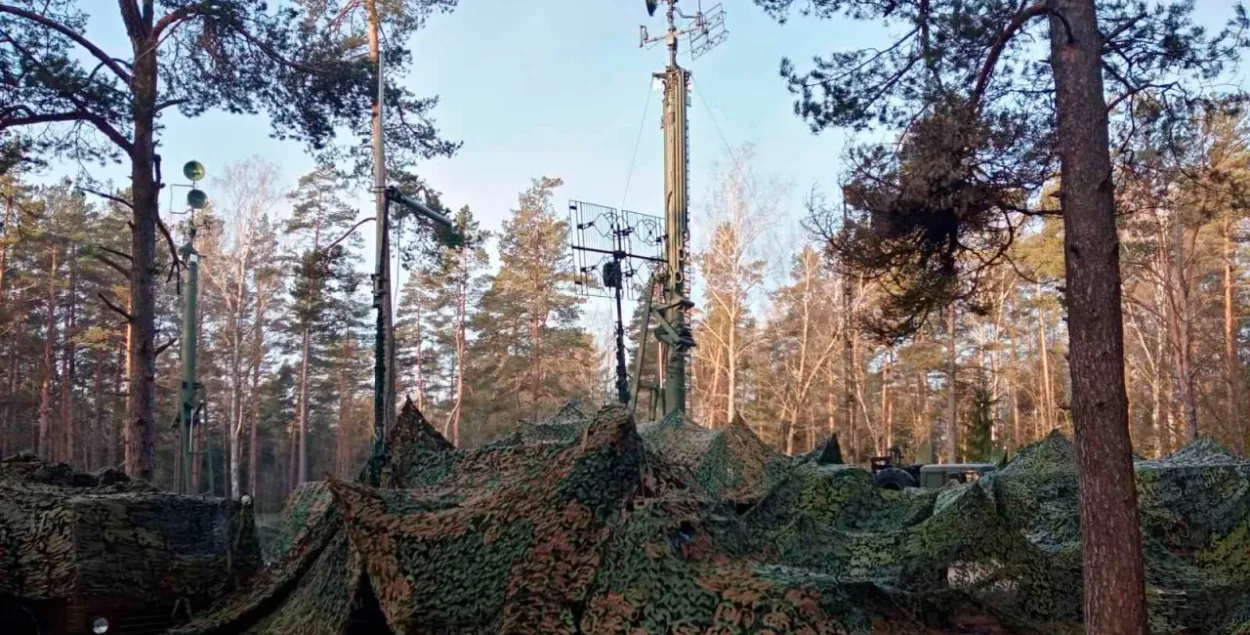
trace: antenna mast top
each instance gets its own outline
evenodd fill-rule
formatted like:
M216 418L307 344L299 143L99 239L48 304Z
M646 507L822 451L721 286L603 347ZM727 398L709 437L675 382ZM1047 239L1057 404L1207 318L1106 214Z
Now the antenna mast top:
M667 43L669 54L669 66L677 67L678 40L683 35L688 35L692 59L696 59L724 41L728 34L724 27L725 12L719 3L704 13L701 7L694 15L687 15L677 8L677 0L663 0L667 5L666 14L667 28L664 34L651 37L645 25L640 26L640 48L663 41ZM646 6L649 14L654 15L659 0L646 0ZM681 27L680 21L685 21L686 25Z

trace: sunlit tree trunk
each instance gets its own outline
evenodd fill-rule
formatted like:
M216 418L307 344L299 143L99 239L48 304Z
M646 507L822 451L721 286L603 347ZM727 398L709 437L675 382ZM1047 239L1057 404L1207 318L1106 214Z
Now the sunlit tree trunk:
M67 321L62 353L62 380L60 388L60 422L63 447L61 454L62 460L77 466L81 460L78 456L73 401L73 391L76 380L76 349L75 340L77 323L76 270L72 252L66 254L68 267Z
M58 458L53 455L56 449L51 428L51 395L55 372L54 352L56 347L57 333L56 322L57 300L56 286L59 269L59 247L54 243L50 248L50 263L47 279L47 316L45 327L39 412L39 429L37 447L37 453L41 458L50 459Z
M1175 252L1172 259L1174 271L1174 293L1175 313L1174 334L1176 341L1175 347L1177 355L1175 367L1178 392L1182 408L1182 414L1185 424L1185 441L1192 441L1196 436L1198 430L1193 347L1191 304L1186 251L1184 241L1184 228L1179 217L1174 214L1173 223L1173 236L1175 243Z
M1037 299L1038 339L1038 348L1041 366L1041 398L1039 402L1042 422L1037 431L1038 436L1047 433L1057 425L1057 416L1055 412L1055 403L1049 359L1049 345L1048 327L1043 302L1043 293L1041 283L1036 285Z
M101 460L105 453L101 451L101 446L107 444L109 436L106 430L106 400L104 390L104 367L107 356L107 350L103 344L97 343L94 348L94 367L92 388L94 409L91 438L87 445L90 453L87 460L87 469L96 469L101 467Z
M1237 352L1236 331L1236 320L1234 310L1234 268L1235 264L1234 253L1233 222L1231 214L1226 213L1222 226L1223 240L1223 285L1225 382L1227 394L1227 420L1234 449L1240 454L1244 454L1246 437L1245 428L1240 418L1240 402L1242 390L1241 370Z
M947 443L946 456L948 461L954 463L959 462L960 444L960 435L958 419L957 370L957 340L956 321L957 309L953 302L948 308L947 324L948 334L948 357L947 380L948 403L947 416Z
M1049 0L1050 60L1054 76L1057 129L1062 185L1061 200L1064 222L1065 268L1070 347L1069 362L1072 385L1072 410L1080 492L1080 524L1082 539L1084 629L1099 635L1143 635L1147 632L1144 571L1125 391L1121 277L1108 127L1101 62L1104 45L1093 0Z

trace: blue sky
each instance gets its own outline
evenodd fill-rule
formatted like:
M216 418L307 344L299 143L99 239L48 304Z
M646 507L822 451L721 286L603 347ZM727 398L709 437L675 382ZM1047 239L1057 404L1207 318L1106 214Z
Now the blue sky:
M497 228L532 178L544 175L562 177L566 184L556 198L561 214L568 199L581 199L662 216L662 133L659 127L661 95L652 92L652 74L667 63L664 48L639 49L639 25L646 24L653 34L663 31L661 12L649 19L640 0L462 0L454 13L434 17L412 42L414 61L408 81L417 94L441 96L434 115L445 137L464 142L456 157L428 162L419 169L451 208L469 203L487 228ZM692 215L706 194L714 164L727 156L726 147L752 143L756 150L755 170L762 176L778 176L790 185L778 231L798 239L804 199L812 188L834 191L845 135L835 130L815 136L792 111L792 101L777 70L784 55L803 63L813 55L879 44L886 33L874 24L797 17L780 26L748 0L724 0L729 40L694 62L685 54L680 62L693 72L694 89L690 106L691 198ZM189 121L174 113L166 117L161 152L168 166L177 166L194 157L206 165L210 178L225 166L255 155L279 163L284 183L291 185L314 164L300 144L270 140L266 118L212 113ZM94 0L83 5L100 4L87 33L121 53L127 48L115 6ZM1197 0L1199 22L1217 27L1231 14L1231 0ZM117 167L92 171L96 176L122 181L127 172ZM693 13L698 0L681 0L679 6ZM362 217L373 214L361 189ZM636 162L630 177L630 161L639 138ZM697 245L699 226L691 227Z
M463 0L453 14L434 16L412 43L415 60L407 82L419 94L441 96L435 117L445 137L465 143L455 158L430 161L419 169L451 207L469 203L487 226L498 226L532 177L561 176L566 184L559 198L579 198L619 207L629 179L628 208L659 214L662 200L662 133L659 127L661 95L651 92L651 73L662 69L667 57L663 47L640 50L638 26L645 22L653 34L663 31L662 17L648 18L640 0ZM706 189L710 168L726 154L726 144L755 143L760 172L782 174L804 192L811 186L835 181L841 134L814 136L792 112L792 102L778 74L779 60L786 55L802 58L837 47L869 45L872 28L839 29L835 23L799 19L782 27L747 0L726 0L729 41L693 63L686 54L680 62L693 72L696 91L691 100L691 191L696 203ZM211 113L189 121L173 113L166 117L161 152L170 166L194 157L218 174L223 166L256 154L281 164L284 179L292 183L313 164L300 144L271 140L265 117ZM92 17L91 29L120 50L125 46L115 12L109 8ZM632 178L627 176L641 124L642 132ZM120 180L125 173L117 168L99 171ZM686 0L678 5L692 12L698 2Z

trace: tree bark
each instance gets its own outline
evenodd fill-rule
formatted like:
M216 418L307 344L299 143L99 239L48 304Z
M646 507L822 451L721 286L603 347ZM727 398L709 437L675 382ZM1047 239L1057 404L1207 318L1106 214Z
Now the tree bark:
M56 319L57 301L56 287L59 259L59 247L54 243L50 249L50 263L47 282L47 319L45 325L44 345L42 363L42 379L40 395L37 453L39 457L46 459L55 459L56 445L52 436L51 423L51 394L55 371L54 353L57 339Z
M1101 71L1102 43L1093 0L1049 0L1051 61L1054 74L1061 172L1070 350L1069 360L1072 383L1072 408L1079 475L1084 586L1084 624L1087 632L1102 635L1142 635L1146 634L1145 585L1125 386L1119 243L1116 230L1107 115Z
M159 211L158 204L159 184L154 173L156 160L154 143L158 69L156 55L150 53L158 44L151 39L152 19L149 12L130 33L134 57L131 86L134 129L131 153L131 168L133 204L130 295L131 332L129 358L128 442L125 449L125 470L130 476L148 481L153 480L155 457L155 313L156 235Z
M1223 224L1223 265L1224 317L1224 348L1228 430L1232 439L1233 449L1239 454L1245 454L1245 431L1240 420L1241 378L1241 370L1237 350L1236 332L1237 323L1234 312L1234 265L1233 221L1231 214L1226 214Z
M0 457L10 456L10 446L16 433L12 429L12 406L16 385L16 356L14 343L9 340L7 350L8 364L6 368L7 385L4 402L0 407ZM6 194L4 223L0 233L0 316L5 315L5 310L8 306L8 295L6 285L6 277L9 251L10 247L8 241L10 227L12 226L13 207L12 194ZM7 326L0 322L0 328Z
M958 417L958 399L956 383L957 379L957 343L956 320L957 310L955 304L951 303L948 309L948 366L947 371L948 379L947 386L948 398L947 421L947 449L946 454L949 462L955 463L959 462L959 451L960 447Z
M307 479L307 448L306 443L308 407L308 369L310 364L312 319L310 310L302 327L301 342L301 361L298 390L297 423L293 433L293 449L297 448L296 460L291 465L296 468L295 476L291 480L291 490ZM314 226L313 253L319 251L322 219L319 210ZM316 298L310 298L308 302L317 302ZM324 292L319 289L314 293Z
M1175 244L1175 251L1172 260L1175 271L1174 280L1175 324L1176 349L1177 357L1175 366L1177 383L1186 429L1185 441L1190 442L1196 438L1198 428L1195 377L1193 357L1192 311L1191 307L1189 277L1187 273L1184 239L1184 227L1178 214L1173 215L1173 236Z
M89 450L86 466L89 469L95 469L101 466L101 457L100 446L107 441L108 435L106 431L106 411L104 393L104 364L106 357L106 348L98 343L94 348L94 361L93 384L92 389L94 410L91 439L87 446Z
M1018 340L1014 323L1009 319L1007 322L1008 344L1012 352L1010 370L1008 374L1008 380L1011 396L1012 443L1015 449L1024 445L1020 420L1019 398L1020 394L1019 375L1019 367L1020 363L1019 356Z
M843 362L843 405L845 425L842 432L851 443L850 449L852 453L847 458L852 457L854 452L853 441L856 419L854 397L855 393L854 378L854 341L856 337L856 328L853 312L853 291L849 271L841 271L842 282L843 334L844 339Z
M1041 414L1040 419L1042 425L1037 426L1036 434L1039 438L1057 425L1057 417L1055 413L1055 401L1053 396L1052 377L1049 361L1049 349L1048 326L1042 301L1042 287L1039 282L1036 286L1037 300L1038 330L1038 347L1041 366L1041 383L1042 395L1039 401Z
M257 283L257 298L252 351L250 398L251 409L248 436L248 490L254 502L258 500L259 448L258 443L258 431L260 419L260 402L259 385L264 355L264 335L269 292L267 288L262 289L262 283Z
M884 448L887 454L893 445L892 412L892 406L890 400L889 377L892 349L888 348L884 351L881 375L881 415L884 431Z
M60 388L60 420L63 448L61 455L65 462L75 465L80 465L77 448L73 401L73 390L76 379L76 348L74 340L76 328L76 274L72 252L67 252L68 280L68 290L66 307L68 312L66 329L63 340L62 361L62 380Z
M297 439L298 448L297 459L298 471L293 483L292 488L305 481L307 474L307 449L306 442L308 407L308 373L311 344L311 337L310 328L306 326L302 335L301 356L301 363L299 379L297 426L294 435Z
M467 300L469 280L468 263L469 255L466 250L462 250L460 257L462 266L458 286L457 309L457 321L455 337L456 357L456 380L455 401L449 422L451 433L451 442L457 448L461 447L460 442L460 422L464 399L464 384L467 325Z

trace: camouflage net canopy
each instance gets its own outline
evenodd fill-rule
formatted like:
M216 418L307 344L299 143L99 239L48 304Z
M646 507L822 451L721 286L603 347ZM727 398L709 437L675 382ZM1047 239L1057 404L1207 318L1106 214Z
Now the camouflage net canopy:
M147 483L129 480L124 474L112 468L93 473L78 472L68 465L38 460L31 454L22 454L0 461L0 602L68 601L71 607L109 597L125 605L127 598L162 609L167 614L175 603L189 610L204 608L260 568L259 550L254 540L250 507L219 499L181 496L159 491Z
M335 481L307 484L291 496L275 543L276 561L253 583L178 633L624 633L1080 633L1081 580L1075 468L1070 442L1056 434L1021 452L1003 471L966 485L898 492L875 489L866 470L822 463L817 452L795 460L776 454L740 423L710 432L675 418L635 427L625 410L609 406L593 417L548 424L537 441L522 434L479 450L454 450L408 405L387 449L357 483ZM1203 439L1163 461L1138 463L1154 633L1241 633L1246 631L1250 571L1250 466Z

